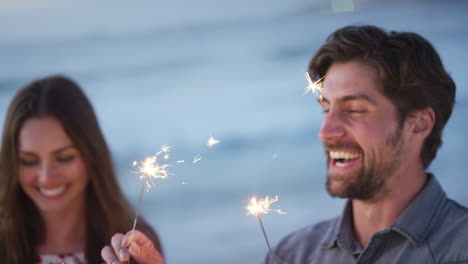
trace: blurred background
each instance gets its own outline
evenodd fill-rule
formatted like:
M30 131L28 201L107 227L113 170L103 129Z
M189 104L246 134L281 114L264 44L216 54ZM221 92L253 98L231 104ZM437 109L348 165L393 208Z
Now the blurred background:
M340 214L344 200L330 198L325 190L325 160L317 134L321 120L321 110L312 94L303 95L306 82L304 75L309 59L332 31L349 24L374 24L390 30L418 32L432 42L440 54L448 71L457 83L457 101L453 115L445 130L444 145L430 168L438 177L449 196L468 207L466 160L463 148L468 147L466 138L468 103L468 80L465 63L468 59L468 28L466 24L468 1L444 0L407 1L361 0L222 0L145 0L128 1L54 0L0 0L0 123L4 121L6 108L16 91L33 79L56 73L67 74L82 86L93 103L106 138L112 150L122 188L132 203L137 203L141 183L133 172L132 162L156 153L164 143L171 146L171 176L146 193L143 202L143 215L160 233L168 263L260 263L267 250L257 219L246 215L245 207L251 196L279 195L280 200L273 207L286 211L286 215L266 214L263 220L271 242L275 244L285 235L301 227ZM205 146L210 135L221 141L212 148ZM198 153L203 159L196 163L191 162Z

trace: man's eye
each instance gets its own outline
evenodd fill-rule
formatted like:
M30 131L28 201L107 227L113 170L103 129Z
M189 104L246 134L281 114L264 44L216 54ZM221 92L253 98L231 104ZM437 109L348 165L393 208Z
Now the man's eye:
M74 160L75 156L76 155L71 155L69 156L57 157L57 161L61 163L66 163L71 161Z
M38 161L37 160L33 160L25 159L20 158L19 161L21 165L26 166L33 166L38 164Z
M354 113L361 114L366 112L366 110L360 109L350 109L346 111L349 113Z

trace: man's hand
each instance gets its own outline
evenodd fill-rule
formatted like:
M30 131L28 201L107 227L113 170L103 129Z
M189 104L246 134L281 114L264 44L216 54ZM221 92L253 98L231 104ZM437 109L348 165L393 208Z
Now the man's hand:
M130 257L138 263L141 264L165 264L160 254L155 248L152 242L144 234L137 230L135 230L132 236L132 231L127 232L125 235L119 233L114 235L111 239L111 244L104 247L101 252L101 255L106 264L115 264L126 263Z

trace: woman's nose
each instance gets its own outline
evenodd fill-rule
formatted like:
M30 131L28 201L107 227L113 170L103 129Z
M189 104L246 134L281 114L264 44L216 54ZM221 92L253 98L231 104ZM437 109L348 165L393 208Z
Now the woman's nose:
M56 168L51 164L44 164L41 168L39 172L39 176L38 179L41 184L46 184L55 181L57 177Z

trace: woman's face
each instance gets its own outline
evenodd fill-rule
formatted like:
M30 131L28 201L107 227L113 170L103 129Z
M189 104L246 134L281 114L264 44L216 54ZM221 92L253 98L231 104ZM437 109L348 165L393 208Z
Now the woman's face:
M85 189L88 182L88 177L85 164L81 154L64 130L60 122L55 117L46 117L44 118L32 118L25 121L19 133L18 159L19 183L24 191L34 203L42 214L67 212L67 211L83 208L85 200Z

